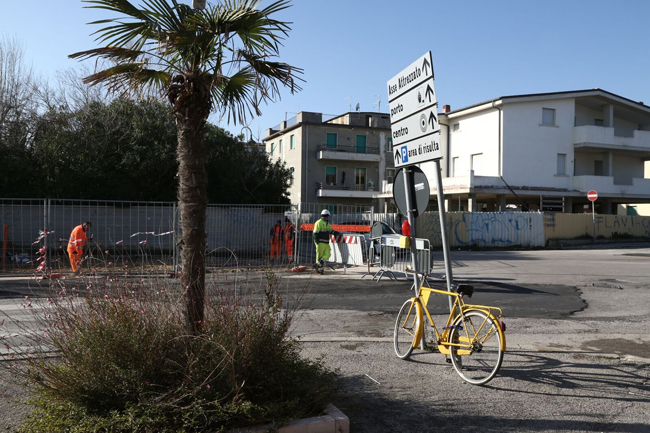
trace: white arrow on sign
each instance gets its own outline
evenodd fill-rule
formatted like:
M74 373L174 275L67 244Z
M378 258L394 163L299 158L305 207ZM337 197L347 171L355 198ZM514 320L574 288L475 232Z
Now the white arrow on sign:
M425 137L421 137L406 144L393 147L393 154L395 167L401 167L407 165L416 164L436 159L441 157L440 140L440 132Z
M430 78L414 89L414 91L408 92L396 98L389 103L391 124L394 124L411 115L426 108L437 106L437 101L434 89L434 79Z
M389 102L414 88L429 78L434 78L433 65L431 54L431 52L429 51L387 82Z
M439 125L435 106L415 113L409 117L401 121L391 124L392 131L393 147L434 133L439 131Z

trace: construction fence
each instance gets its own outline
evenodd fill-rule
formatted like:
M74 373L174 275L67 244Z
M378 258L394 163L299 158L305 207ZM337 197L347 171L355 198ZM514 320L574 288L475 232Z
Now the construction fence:
M36 260L42 247L47 246L47 258L53 270L69 268L66 250L69 235L74 227L86 221L92 222L89 266L141 266L153 264L166 271L177 268L180 227L179 205L174 202L148 202L50 199L0 199L0 234L2 241L2 265L5 270L36 268ZM397 249L381 236L400 233L402 218L396 213L376 213L372 207L304 203L293 205L209 205L207 211L206 265L213 268L311 265L316 260L312 229L324 208L331 211L330 224L343 235L332 239L332 261L348 265L384 265L396 270L404 271L410 262L407 249ZM591 214L529 213L483 213L447 212L447 229L450 247L543 247L553 240L562 239L591 238L595 233L597 238L650 238L650 217L634 216L596 215L594 225ZM431 250L442 248L442 239L438 212L427 212L417 219L417 237L428 241L420 262L430 264ZM380 225L381 235L372 237L369 229L376 224ZM282 229L273 228L278 223Z

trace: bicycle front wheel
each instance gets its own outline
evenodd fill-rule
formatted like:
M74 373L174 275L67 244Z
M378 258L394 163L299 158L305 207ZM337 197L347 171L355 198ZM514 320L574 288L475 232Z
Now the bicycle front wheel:
M498 372L503 360L503 352L501 348L501 335L498 328L499 324L491 317L482 311L474 310L465 313L465 321L460 315L455 322L448 340L453 344L450 348L450 356L454 369L466 382L477 385L483 385L490 381Z
M398 314L394 330L394 347L396 355L401 359L407 359L411 354L414 348L415 340L417 331L420 324L418 318L416 305L413 299L409 299L402 306Z

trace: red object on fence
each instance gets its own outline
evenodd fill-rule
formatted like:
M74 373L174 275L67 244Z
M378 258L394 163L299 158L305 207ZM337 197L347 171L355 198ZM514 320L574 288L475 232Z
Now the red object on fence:
M401 227L402 235L405 236L410 236L410 225L408 221L409 220L404 220L402 224L402 229Z

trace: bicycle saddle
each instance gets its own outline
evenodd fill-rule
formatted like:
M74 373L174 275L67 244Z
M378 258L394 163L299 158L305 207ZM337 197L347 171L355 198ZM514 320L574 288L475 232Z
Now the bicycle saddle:
M470 285L464 284L460 284L458 285L454 284L452 288L452 290L462 295L469 297L467 298L471 298L474 292L474 287Z

